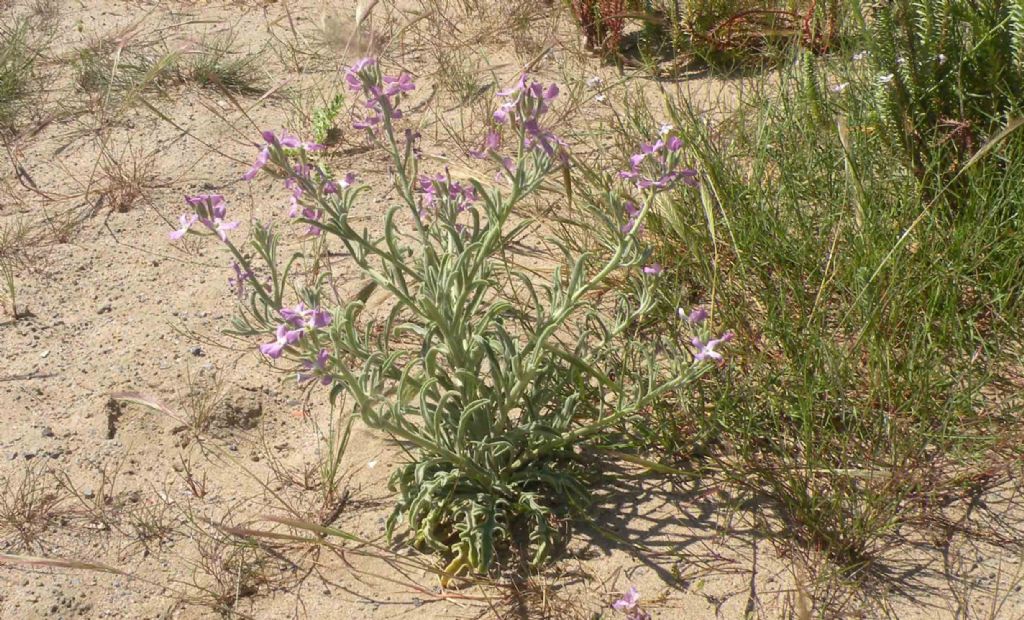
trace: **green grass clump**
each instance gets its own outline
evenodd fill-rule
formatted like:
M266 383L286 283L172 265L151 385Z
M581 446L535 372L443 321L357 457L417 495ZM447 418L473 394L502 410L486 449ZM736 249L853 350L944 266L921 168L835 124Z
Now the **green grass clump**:
M0 25L0 128L13 126L16 118L24 109L33 92L32 80L36 59L36 55L30 47L30 22L24 18L13 21L10 25Z
M261 54L243 54L238 52L234 34L207 37L202 41L197 50L187 56L180 71L180 79L191 82L200 86L223 89L236 94L251 95L260 93L262 80L259 69L261 60Z
M111 40L103 39L79 51L73 62L77 84L82 91L112 102L127 102L139 94L146 92L162 92L173 87L191 84L242 95L259 94L262 80L259 70L259 54L243 54L235 50L235 39L231 34L203 38L194 48L170 49L164 41L137 41L121 46Z
M1024 204L1024 168L1020 145L1010 138L995 144L943 192L929 191L871 123L874 105L833 93L821 83L808 92L818 73L800 65L784 72L782 84L751 94L728 121L711 126L682 100L669 100L669 112L701 174L702 192L683 191L660 204L659 219L648 228L662 249L654 254L667 268L659 282L665 322L677 306L711 305L715 322L735 329L740 353L700 390L707 408L666 415L638 441L661 448L701 440L727 480L762 503L764 514L782 520L789 536L850 570L869 567L905 524L914 524L919 533L942 522L945 507L1005 477L1018 455L1022 429L1018 408L1004 390L1019 363L1024 284L1019 278L1024 252L1020 205ZM658 130L640 98L630 101L619 128L624 151L630 152Z

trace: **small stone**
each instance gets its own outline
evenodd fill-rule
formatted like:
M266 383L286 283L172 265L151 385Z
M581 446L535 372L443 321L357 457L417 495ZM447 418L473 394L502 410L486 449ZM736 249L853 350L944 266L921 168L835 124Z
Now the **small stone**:
M111 312L112 308L111 304L108 303L101 306L97 309L97 314L101 314L100 315Z
M87 488L84 492L83 496L87 499L92 499L95 497L95 493L93 489L91 488Z
M197 346L191 349L191 354L196 357L201 357L205 356L205 352L204 351L201 347Z
M29 451L24 453L23 456L26 460L31 460L37 455L33 452Z
M50 352L49 350L44 350L40 355L41 358L45 358L49 356Z
M41 431L42 437L47 438L51 438L55 436L55 434L51 427L47 426L44 426Z

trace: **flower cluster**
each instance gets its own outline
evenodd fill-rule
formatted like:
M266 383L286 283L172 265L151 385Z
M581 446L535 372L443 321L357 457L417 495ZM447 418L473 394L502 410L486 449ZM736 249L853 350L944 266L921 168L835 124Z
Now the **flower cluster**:
M680 166L680 154L683 144L679 136L671 135L664 139L660 138L653 143L641 145L641 150L630 157L630 169L619 173L620 178L633 181L640 190L652 189L658 191L666 189L679 181L692 187L697 185L697 173L694 169Z
M415 84L409 74L403 72L397 76L380 76L376 61L372 58L362 58L346 71L345 80L350 90L354 92L363 92L367 97L364 106L370 110L369 115L352 123L355 129L375 129L384 119L395 120L402 118L402 112L398 107L402 96L416 88Z
M284 187L290 192L290 208L287 216L292 218L301 217L314 222L321 221L323 214L323 210L315 205L316 201L304 203L303 199L310 187L314 192L319 192L325 195L338 194L342 189L350 187L356 182L355 173L349 173L340 180L332 179L321 167L308 164L300 163L291 167L292 174L284 179ZM305 233L311 236L318 236L321 231L319 227L311 224Z
M501 135L492 129L486 134L483 144L479 150L470 149L468 152L470 156L479 159L486 159L492 154L496 154L501 144Z
M650 614L642 609L639 603L640 595L638 590L635 586L631 586L627 592L619 599L612 604L612 609L626 613L626 620L651 620Z
M235 221L229 222L225 220L227 206L223 196L218 194L201 194L192 196L185 196L185 202L193 209L193 213L183 214L179 217L180 228L169 233L169 239L174 240L179 240L189 232L194 224L198 222L213 232L223 241L227 241L227 231L238 227L239 222Z
M321 349L314 360L303 360L302 365L304 372L297 373L297 383L303 383L317 378L322 385L328 385L334 380L327 372L327 367L329 362L330 356L329 352L325 349Z
M702 329L700 334L694 336L690 342L696 350L693 357L696 362L710 361L721 362L723 358L722 354L716 350L718 346L733 340L735 334L731 331L727 331L717 338L712 338L706 329ZM682 308L677 309L677 314L681 320L685 320L693 326L698 327L703 324L709 315L705 308L698 306L688 313Z
M525 72L511 88L498 92L497 95L505 99L493 115L495 121L499 124L511 123L525 131L526 148L538 148L551 158L557 154L564 164L567 160L566 143L553 133L542 126L541 119L550 109L550 104L559 96L559 87L555 84L545 86L539 82L529 80ZM488 148L488 143L496 140L490 133L484 147Z
M627 201L622 207L627 217L627 222L621 228L622 234L628 234L634 231L636 236L642 234L644 228L643 224L639 222L640 209L631 201Z
M235 275L228 278L228 283L229 287L240 299L244 296L245 290L245 282L254 279L255 275L253 271L249 269L244 269L235 259L231 263L231 267Z
M279 170L283 171L284 185L290 194L290 205L288 216L293 218L300 217L315 222L322 220L323 210L316 206L316 200L309 201L304 199L308 193L327 195L340 193L342 189L352 186L356 180L354 173L349 173L341 179L334 179L319 165L308 163L304 158L293 164L289 159L289 154L286 149L297 150L303 153L323 150L323 145L303 141L285 132L280 137L272 131L263 131L264 145L250 169L242 176L246 180L251 180L272 161L279 165ZM317 225L310 225L306 232L312 236L318 236L321 231ZM277 176L283 176L278 171Z
M260 345L260 350L263 354L272 359L278 359L287 347L300 341L305 333L329 326L332 320L332 316L327 310L310 308L301 302L293 308L284 308L280 310L280 315L284 322L278 325L275 331L275 341Z
M452 181L446 170L444 174L440 173L433 176L421 175L416 181L415 190L422 195L422 206L419 213L421 219L425 218L430 212L435 210L443 204L451 206L454 213L460 213L471 207L472 203L477 200L476 189L471 185L465 185L458 181Z
M280 137L270 130L261 131L264 143L253 165L243 175L243 180L252 180L257 174L270 160L272 149L275 147L279 149L298 149L306 151L318 151L324 149L322 145L310 142L303 142L295 136L283 132Z

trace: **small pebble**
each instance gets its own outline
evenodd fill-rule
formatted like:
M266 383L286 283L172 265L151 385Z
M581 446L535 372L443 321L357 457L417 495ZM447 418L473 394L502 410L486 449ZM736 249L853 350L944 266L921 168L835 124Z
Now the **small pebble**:
M101 306L97 309L97 314L103 314L111 312L112 308L111 304L108 303Z
M42 437L47 438L51 438L55 436L55 434L51 427L47 426L44 426L41 431Z

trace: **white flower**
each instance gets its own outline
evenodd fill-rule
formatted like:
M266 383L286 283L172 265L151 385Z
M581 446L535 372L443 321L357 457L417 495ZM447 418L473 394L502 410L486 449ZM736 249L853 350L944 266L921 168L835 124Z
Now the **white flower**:
M834 93L842 93L849 85L848 81L847 82L839 83L831 86L830 90Z
M596 88L602 85L604 81L600 77L595 75L590 77L586 80L586 85L590 88Z
M600 95L596 95L594 99L598 102L603 102L606 100L606 96L602 94L598 94Z
M663 136L671 132L674 128L674 126L670 124L666 123L661 125L659 130L659 134Z
M853 55L852 59L855 61L860 61L866 58L869 54L870 53L866 50L858 52L857 53Z
M889 74L879 76L878 81L879 84L887 84L891 82L894 78L894 74Z
M946 55L940 53L937 57L938 62L940 65L944 64L947 60L948 59Z

